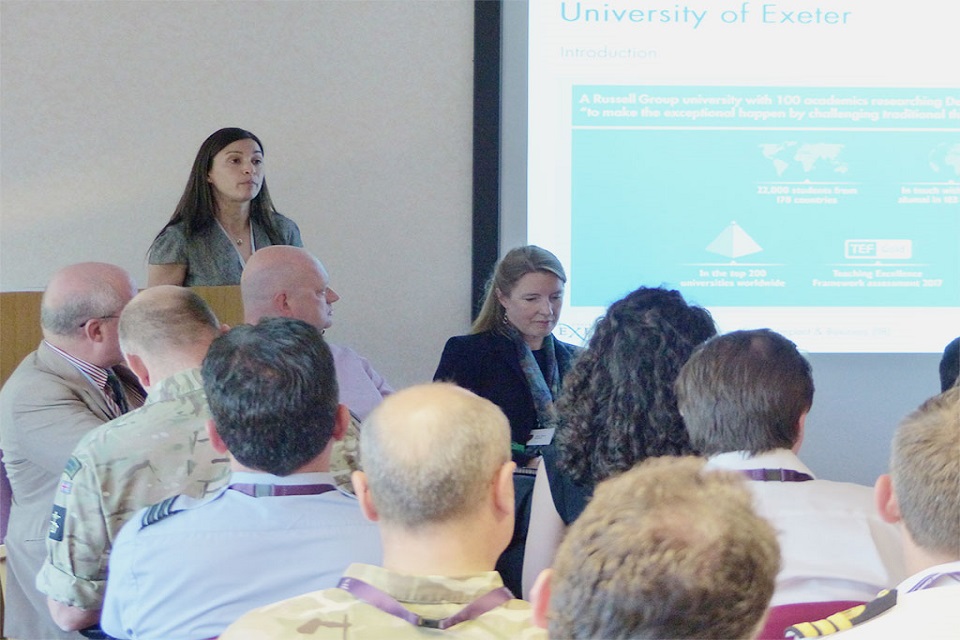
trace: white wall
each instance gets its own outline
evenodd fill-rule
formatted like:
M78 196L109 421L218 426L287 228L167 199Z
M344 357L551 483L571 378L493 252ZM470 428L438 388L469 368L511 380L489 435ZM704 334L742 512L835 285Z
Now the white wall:
M184 186L195 152L206 135L223 126L239 126L254 131L265 144L268 182L276 207L299 223L306 247L322 257L341 296L330 339L356 347L397 387L430 379L445 338L466 331L469 322L473 4L467 1L332 1L238 2L104 1L48 2L5 0L0 4L0 205L0 290L41 290L53 270L77 261L100 260L125 266L144 286L146 249L172 212Z
M897 424L929 397L939 392L940 384L938 372L939 354L812 354L808 356L813 369L815 391L813 407L806 422L806 433L799 456L821 477L872 485L879 475L887 472L891 440Z

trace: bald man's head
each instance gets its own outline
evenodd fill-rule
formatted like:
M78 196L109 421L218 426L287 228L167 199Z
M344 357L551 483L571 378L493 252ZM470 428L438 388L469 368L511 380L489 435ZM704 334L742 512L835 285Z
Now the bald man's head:
M265 317L288 317L304 321L321 331L332 325L332 305L340 297L329 285L329 277L321 262L303 248L284 245L275 245L258 250L251 257L245 266L241 279L241 291L245 321L252 324Z
M52 276L43 295L41 303L41 325L45 339L72 354L100 366L112 366L122 361L117 336L116 322L121 312L137 291L134 281L126 271L115 265L97 262L87 262L63 267Z
M509 423L500 409L489 401L454 385L437 383L415 386L389 396L367 419L361 432L361 453L372 499L381 521L411 529L426 524L439 524L465 516L486 506L485 496L499 470L510 461L510 438Z

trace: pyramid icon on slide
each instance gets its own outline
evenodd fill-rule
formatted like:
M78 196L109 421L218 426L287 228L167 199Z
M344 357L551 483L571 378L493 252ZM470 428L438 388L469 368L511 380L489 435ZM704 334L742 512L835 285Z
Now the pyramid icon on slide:
M763 250L734 220L706 247L707 251L733 259L759 252Z

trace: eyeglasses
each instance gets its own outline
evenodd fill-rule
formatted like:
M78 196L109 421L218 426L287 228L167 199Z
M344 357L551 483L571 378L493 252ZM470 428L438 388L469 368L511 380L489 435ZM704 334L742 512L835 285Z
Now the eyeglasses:
M110 319L115 318L119 318L119 315L103 315L105 316L100 316L87 319L82 323L78 326L81 328L85 327L90 321L95 320Z

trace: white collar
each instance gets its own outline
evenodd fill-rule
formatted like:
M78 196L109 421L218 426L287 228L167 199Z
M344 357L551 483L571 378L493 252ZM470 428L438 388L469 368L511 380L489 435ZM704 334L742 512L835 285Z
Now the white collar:
M936 587L960 587L960 560L933 566L917 573L900 583L897 587L898 593L905 593L910 591Z

